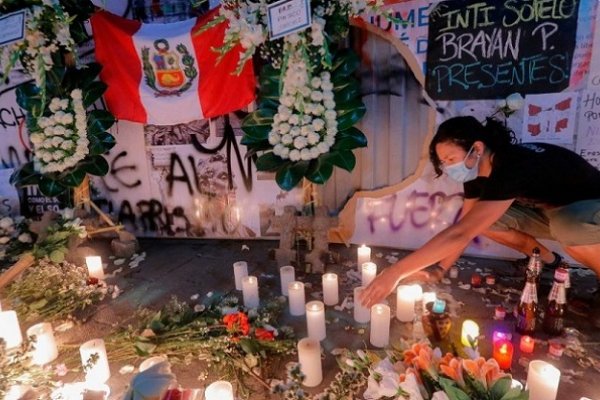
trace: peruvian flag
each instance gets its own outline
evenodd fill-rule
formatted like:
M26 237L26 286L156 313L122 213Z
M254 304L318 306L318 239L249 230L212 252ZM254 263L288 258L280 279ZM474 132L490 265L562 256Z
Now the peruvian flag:
M247 63L239 76L233 74L239 58L240 48L234 48L217 64L218 53L211 49L222 45L227 22L223 22L201 33L196 33L202 26L213 19L218 12L217 8L201 18L166 24L144 24L138 21L122 18L104 11L96 12L91 19L95 43L96 59L103 67L99 78L109 86L104 95L108 108L117 118L146 124L169 125L189 122L193 120L214 117L243 108L255 99L255 79L251 60Z

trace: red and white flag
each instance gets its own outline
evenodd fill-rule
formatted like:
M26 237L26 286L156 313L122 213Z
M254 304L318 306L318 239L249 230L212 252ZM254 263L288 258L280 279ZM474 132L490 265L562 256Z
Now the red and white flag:
M104 96L109 110L119 119L149 124L170 125L222 115L245 107L255 99L255 79L251 60L247 63L239 76L233 74L236 68L241 48L232 50L217 64L218 54L211 49L222 45L227 22L223 22L199 34L195 33L216 15L217 9L198 19L165 24L144 24L138 21L122 18L104 11L96 12L91 19L95 43L96 59L103 67L99 78L109 86Z

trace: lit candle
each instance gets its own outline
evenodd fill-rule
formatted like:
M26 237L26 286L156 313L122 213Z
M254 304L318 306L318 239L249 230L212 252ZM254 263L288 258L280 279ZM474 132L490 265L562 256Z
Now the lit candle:
M531 353L534 351L535 341L532 337L526 335L521 337L520 344L519 349L520 347L521 352L526 353Z
M458 277L459 271L458 267L453 266L453 267L450 268L449 273L449 277L452 279L456 279Z
M335 273L327 273L322 275L322 282L324 302L325 304L330 306L338 304L339 300L338 277Z
M426 309L426 304L430 303L435 301L437 297L435 292L424 292L423 295L423 309Z
M354 306L353 315L355 321L362 324L366 323L370 321L370 309L364 306L363 305L360 300L360 295L364 289L364 287L360 286L355 288L354 289Z
M319 341L326 339L326 328L325 319L324 306L323 302L319 301L311 301L306 304L306 309L307 327L308 337Z
M0 338L4 339L7 349L15 348L21 345L23 340L21 331L17 315L14 310L0 312Z
M302 384L308 387L313 387L318 386L323 380L322 373L321 350L319 341L311 338L303 338L297 343L298 356L301 372L306 376Z
M30 392L34 389L30 386L26 385L15 385L10 387L8 391L3 398L3 400L11 400L32 399L36 397L30 396Z
M434 313L438 313L439 314L444 313L446 306L446 302L443 300L436 300L433 305L432 310Z
M245 307L250 308L259 308L259 300L258 281L255 276L247 276L242 279L243 302Z
M471 286L474 288L478 288L481 286L482 282L482 278L480 274L478 273L473 273L471 277Z
M65 384L52 392L50 398L53 399L77 400L92 399L101 399L106 400L110 395L110 387L105 384L85 382L74 382Z
M471 343L472 341L474 346L477 346L477 339L479 336L479 326L474 321L470 320L464 320L462 327L461 338L461 342L464 346L471 347Z
M305 288L302 282L295 281L289 283L288 288L289 309L292 316L299 316L305 314Z
M151 357L145 360L141 363L139 367L139 371L142 372L162 362L164 362L168 361L168 357L164 355L160 355L162 356L157 356Z
M397 289L397 298L396 317L399 321L404 322L410 322L414 320L415 316L415 307L414 292L411 286L404 285L400 285Z
M495 314L494 318L497 320L504 320L504 319L506 315L506 309L502 306L497 306L495 309Z
M101 339L94 339L84 343L80 347L80 354L83 366L86 372L86 382L101 384L106 382L110 377L110 370L105 345L104 341Z
M27 331L27 335L30 340L34 340L34 350L32 356L32 362L37 365L43 365L53 361L58 357L58 348L54 336L52 326L50 323L44 322L31 326Z
M293 266L284 266L280 268L280 277L281 291L283 296L288 296L289 283L295 281L295 270Z
M370 341L371 344L376 347L384 347L389 344L390 326L390 318L391 314L390 307L384 304L376 304L371 309L371 318Z
M365 244L364 244L357 248L357 264L360 268L364 263L372 261L371 260L371 248L366 246Z
M493 331L493 343L495 343L500 340L509 340L509 342L512 338L512 334L507 332L501 331Z
M246 261L238 261L233 264L235 281L236 290L242 290L242 279L247 276L248 276L248 266Z
M102 260L100 256L87 256L85 258L89 277L94 278L101 280L104 280L105 276L102 264Z
M418 284L415 284L411 285L411 290L413 291L413 295L415 303L417 303L422 302L423 298L423 292L422 287Z
M493 344L493 357L497 362L500 368L504 370L509 370L512 364L513 352L514 351L513 346L511 342L505 339L500 339Z
M207 386L205 392L204 396L205 400L234 400L233 389L232 384L227 381L216 381Z
M534 360L529 363L526 387L529 391L529 400L555 400L557 396L557 392L560 379L560 371L549 363L539 360Z
M495 285L495 276L493 275L487 275L486 278L486 283L488 286L492 286Z
M375 263L371 262L367 262L361 265L362 276L362 282L361 286L367 287L375 278L377 273L377 266Z
M565 347L562 343L549 341L548 344L548 354L554 357L559 358L561 357L564 351L564 347Z

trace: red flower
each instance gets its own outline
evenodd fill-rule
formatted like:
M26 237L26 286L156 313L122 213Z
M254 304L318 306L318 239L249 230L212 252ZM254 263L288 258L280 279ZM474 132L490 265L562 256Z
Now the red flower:
M87 285L90 286L94 285L94 286L99 284L99 279L95 277L89 277L87 281Z
M258 340L271 341L275 340L274 333L274 332L264 328L256 328L255 331L255 335Z
M223 319L223 321L226 325L228 331L232 333L239 333L244 336L248 335L250 328L247 315L242 312L238 312L238 313L226 315Z

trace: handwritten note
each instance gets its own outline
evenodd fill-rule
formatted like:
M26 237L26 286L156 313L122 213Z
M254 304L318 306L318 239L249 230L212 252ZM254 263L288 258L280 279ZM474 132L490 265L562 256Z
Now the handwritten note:
M25 29L26 11L22 10L10 14L4 15L0 17L0 46L2 46L21 40L24 36Z
M562 91L569 86L572 59L575 43L579 5L579 0L505 0L501 1L461 0L450 0L439 3L432 11L429 17L429 38L427 58L426 90L436 100L502 98L517 90L523 93L545 93Z
M580 103L580 108L577 143L576 144L576 152L597 168L600 169L600 91L590 91L582 91Z
M593 46L591 62L589 71L588 82L588 87L593 88L600 88L600 11L597 6L594 30Z

